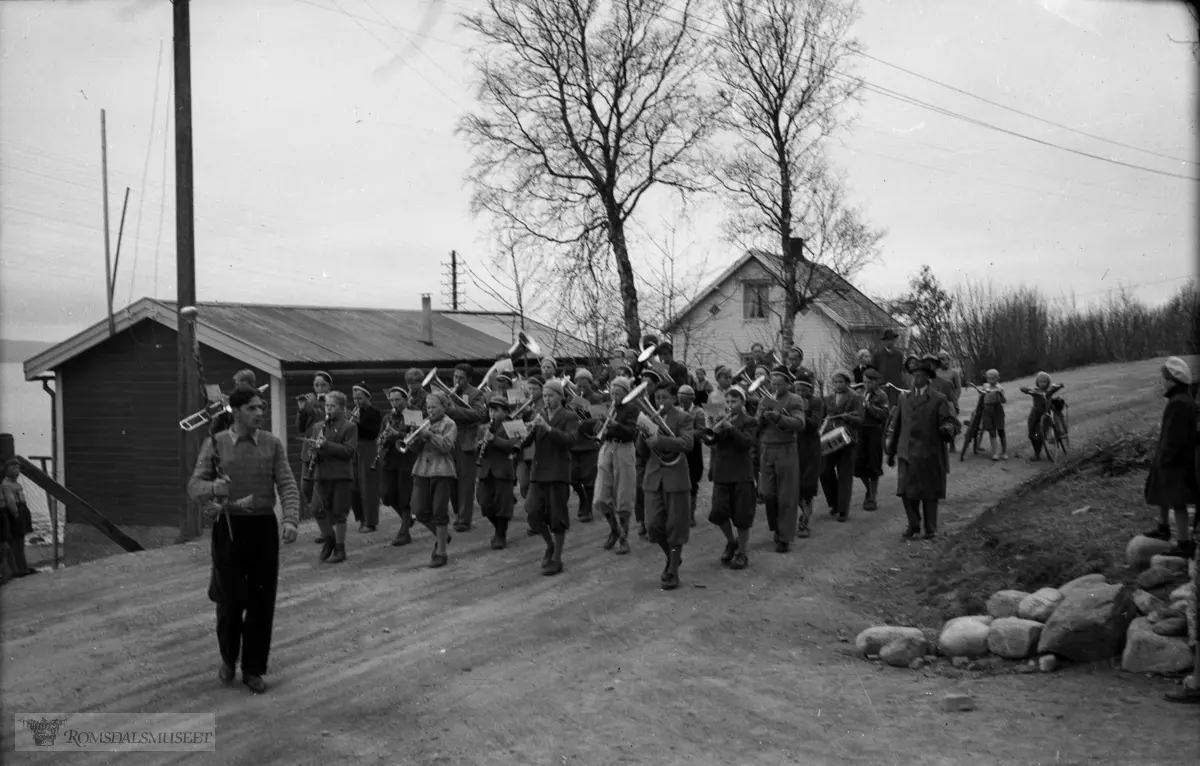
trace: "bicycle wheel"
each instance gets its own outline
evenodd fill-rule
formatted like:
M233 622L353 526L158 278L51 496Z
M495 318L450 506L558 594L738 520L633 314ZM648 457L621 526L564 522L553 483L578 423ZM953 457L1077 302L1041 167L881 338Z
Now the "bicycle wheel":
M969 425L965 433L960 455L960 462L965 461L965 455L969 448L973 448L976 454L978 452L979 436L979 425L981 421L981 410L977 407L972 417Z
M1041 424L1041 432L1043 448L1047 458L1051 463L1055 462L1055 454L1058 447L1058 432L1050 415L1047 414L1042 417Z
M1057 435L1057 440L1060 451L1064 454L1068 453L1069 441L1069 433L1067 427L1066 418L1065 414L1059 414L1056 418L1056 422L1055 426Z

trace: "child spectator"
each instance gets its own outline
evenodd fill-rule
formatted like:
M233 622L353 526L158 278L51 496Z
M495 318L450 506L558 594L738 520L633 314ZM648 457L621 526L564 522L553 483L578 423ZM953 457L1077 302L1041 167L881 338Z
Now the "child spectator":
M1162 367L1160 384L1162 395L1167 399L1157 446L1145 488L1145 500L1148 505L1157 506L1160 512L1159 525L1148 536L1164 540L1171 539L1170 514L1173 509L1176 523L1177 546L1166 554L1191 559L1195 546L1190 534L1187 505L1196 503L1200 492L1198 488L1195 463L1196 437L1196 404L1187 391L1191 380L1190 369L1185 361L1177 357L1170 357Z
M1006 396L1003 388L999 383L999 372L995 369L990 369L985 373L986 381L984 386L976 388L980 393L980 404L983 408L979 428L979 432L988 434L993 461L1008 460L1005 426L1005 412Z
M1042 417L1049 411L1053 395L1063 388L1063 384L1054 384L1048 374L1040 371L1035 378L1035 388L1021 387L1021 392L1034 397L1030 413L1027 420L1028 437L1034 451L1033 461L1039 461L1044 443L1044 436L1041 432Z
M19 481L20 467L16 458L10 458L5 461L5 474L0 486L0 499L3 503L3 507L0 511L3 515L4 541L8 548L6 557L10 572L16 578L36 573L27 563L25 552L25 536L33 531L31 512L26 501L24 490Z

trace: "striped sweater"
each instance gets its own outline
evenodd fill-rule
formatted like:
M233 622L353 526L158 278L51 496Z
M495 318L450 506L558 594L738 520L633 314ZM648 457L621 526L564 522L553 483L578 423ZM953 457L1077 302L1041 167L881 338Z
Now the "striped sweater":
M213 483L218 478L216 465L229 481L228 502L234 502L250 495L253 499L249 508L232 510L235 515L273 515L277 493L283 510L283 523L298 524L300 496L296 481L287 460L286 451L280 441L271 433L259 430L248 436L238 437L234 430L227 430L205 441L188 487L189 494L195 501L208 502L213 500Z

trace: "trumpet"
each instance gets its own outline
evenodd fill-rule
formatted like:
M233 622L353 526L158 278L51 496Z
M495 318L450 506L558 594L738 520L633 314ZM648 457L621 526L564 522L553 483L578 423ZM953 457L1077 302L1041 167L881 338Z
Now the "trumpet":
M764 376L754 380L747 389L747 394L754 394L761 391L760 396L766 399L774 401L778 398L771 392L769 388L765 388L764 384L768 381L768 377Z
M733 412L729 411L721 418L711 425L703 429L703 437L705 441L710 442L714 440L716 435L717 430L719 426L730 424L733 416Z
M663 434L669 438L675 438L675 434L671 430L665 421L660 410L656 410L644 396L637 398L637 404L643 411L658 427ZM653 449L653 451L663 466L672 466L678 463L683 457L681 453L675 452L669 452Z
M222 412L232 412L232 408L228 404L228 396L222 396L219 400L213 401L204 408L190 415L179 421L179 425L182 430L190 432L196 430L209 423ZM257 389L260 394L265 393L269 387L269 384L264 384Z
M434 389L445 394L458 402L463 407L470 407L469 401L459 394L452 388L436 377L437 368L433 368L422 382L422 387L431 387L431 394Z
M411 448L417 437L428 429L432 422L427 417L413 432L409 434L402 440L396 443L396 449L402 454L407 453Z

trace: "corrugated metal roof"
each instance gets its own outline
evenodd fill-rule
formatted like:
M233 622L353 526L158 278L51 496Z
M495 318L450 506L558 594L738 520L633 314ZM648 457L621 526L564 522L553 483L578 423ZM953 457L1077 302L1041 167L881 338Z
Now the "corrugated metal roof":
M432 312L433 346L421 342L421 310L407 310L282 306L258 304L199 303L198 321L263 351L284 363L350 364L359 363L404 362L424 363L459 359L493 359L511 345L521 321L515 314L493 313ZM527 319L525 324L545 348L551 328ZM584 355L582 342L572 338L570 344L561 344L561 348L579 351L575 356ZM160 301L173 312L175 303Z
M544 354L552 357L575 358L591 356L591 350L584 342L557 329L528 318L522 323L520 315L509 312L440 312L445 316L485 334L506 340L509 345L516 342L518 332L524 327L525 332L537 342Z

